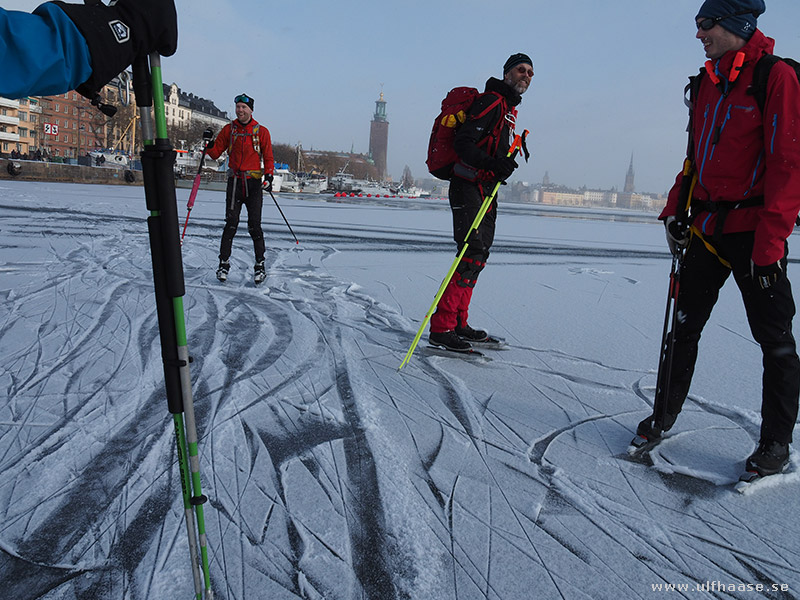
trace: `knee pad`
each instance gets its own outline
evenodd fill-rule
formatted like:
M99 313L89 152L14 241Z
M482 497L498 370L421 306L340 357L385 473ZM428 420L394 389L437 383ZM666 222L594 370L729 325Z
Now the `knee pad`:
M481 260L476 257L468 257L464 256L461 260L456 270L456 274L460 276L456 283L462 287L473 288L477 281L478 276L485 266L485 260Z

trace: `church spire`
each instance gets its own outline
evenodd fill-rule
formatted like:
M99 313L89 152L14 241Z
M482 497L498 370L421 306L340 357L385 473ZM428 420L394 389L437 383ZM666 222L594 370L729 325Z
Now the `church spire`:
M632 152L629 168L625 180L625 184L623 190L624 193L633 193L635 189L634 182L634 176L635 176L633 164L633 154Z

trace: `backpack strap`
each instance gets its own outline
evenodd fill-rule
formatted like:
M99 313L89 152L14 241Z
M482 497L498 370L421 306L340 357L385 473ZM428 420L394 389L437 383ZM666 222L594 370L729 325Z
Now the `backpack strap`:
M236 125L236 120L232 120L230 124L230 129L229 144L227 152L229 157L231 155L234 143L235 133L234 133Z
M492 91L485 94L493 94L496 98L487 107L473 118L478 119L482 118L491 112L499 105L501 109L501 118L497 120L490 133L478 143L478 146L486 146L487 155L493 155L499 144L499 138L505 119L505 115L508 113L507 102L504 96L496 92Z
M255 124L253 128L252 139L253 148L261 161L262 155L260 145L260 140L258 136L260 124ZM234 135L234 129L236 126L237 120L233 120L231 123L231 132L228 150L228 155L230 156L234 143L234 137L247 137L246 127L243 132L245 133Z
M689 83L685 86L684 93L684 101L689 110L689 123L687 128L688 134L687 150L686 155L689 160L694 163L695 154L694 154L693 131L694 114L700 87L704 78L708 76L706 67L700 69L697 75L689 76Z
M487 92L481 95L486 95L490 94L495 96L495 100L493 102L477 115L473 118L479 119L485 116L495 108L499 104L503 104L505 107L505 99L502 95L497 92Z
M766 102L767 86L770 74L772 69L776 63L782 60L781 57L771 54L766 54L759 59L756 64L754 69L752 86L749 92L753 95L760 110L763 114L764 107Z
M260 145L260 140L258 134L259 134L260 124L256 124L253 128L252 141L254 149L258 156L261 161L262 155Z

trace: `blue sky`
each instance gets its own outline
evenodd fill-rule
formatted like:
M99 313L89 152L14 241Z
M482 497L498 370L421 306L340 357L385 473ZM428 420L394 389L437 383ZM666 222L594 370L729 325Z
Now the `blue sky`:
M399 179L406 164L416 178L426 175L425 156L431 125L444 95L452 86L467 85L482 88L488 76L499 76L507 56L520 50L532 56L536 74L519 110L518 126L530 130L531 162L518 170L515 179L536 182L548 171L552 182L599 188L622 187L631 155L634 159L637 191L666 192L680 167L685 149L686 110L681 96L687 79L705 60L693 22L700 0L588 0L483 2L466 0L384 2L296 0L280 3L251 0L176 0L180 23L179 53L164 61L164 80L211 100L232 115L234 95L244 90L255 98L255 118L269 127L275 141L316 149L368 151L369 125L378 95L383 88L390 125L388 159L390 174ZM800 3L795 0L767 0L767 11L759 20L759 28L777 41L775 53L800 58ZM3 7L30 10L39 2L4 0Z

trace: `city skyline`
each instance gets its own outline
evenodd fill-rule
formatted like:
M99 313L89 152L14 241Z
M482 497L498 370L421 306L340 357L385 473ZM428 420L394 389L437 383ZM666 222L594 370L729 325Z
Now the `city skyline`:
M425 156L432 123L448 90L465 85L482 88L488 76L498 76L506 57L521 50L533 58L535 75L519 109L518 128L530 130L531 163L521 165L515 174L517 181L540 181L547 170L553 180L572 186L607 188L624 185L624 168L634 152L638 188L661 193L668 190L681 168L686 146L687 110L683 103L683 87L706 60L693 21L702 0L619 0L612 5L585 0L568 0L558 3L529 0L506 3L499 18L512 20L502 35L465 37L467 32L485 29L486 7L476 0L425 2L414 0L376 4L360 0L345 0L335 4L306 0L275 6L247 0L176 0L180 31L178 53L163 60L165 83L173 82L233 114L233 96L244 91L255 98L255 118L269 127L274 140L291 145L368 153L369 123L381 85L390 111L392 132L388 150L388 172L398 180L407 164L416 179L426 176ZM770 0L757 25L776 41L775 53L800 58L800 3L792 0ZM34 10L40 0L5 0L7 9ZM232 34L244 44L229 43Z

